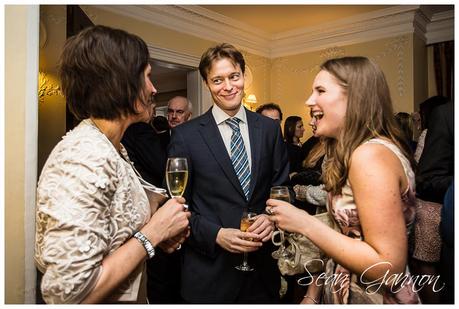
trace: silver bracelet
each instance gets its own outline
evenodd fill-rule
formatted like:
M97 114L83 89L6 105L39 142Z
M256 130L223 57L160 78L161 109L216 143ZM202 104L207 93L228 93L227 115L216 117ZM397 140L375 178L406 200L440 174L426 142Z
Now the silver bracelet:
M147 253L148 258L151 258L155 256L155 250L152 244L149 240L144 234L139 231L138 231L132 236L135 238L142 244Z
M304 295L304 298L307 298L313 301L315 303L313 304L318 304L318 301L316 300L312 297L308 295Z

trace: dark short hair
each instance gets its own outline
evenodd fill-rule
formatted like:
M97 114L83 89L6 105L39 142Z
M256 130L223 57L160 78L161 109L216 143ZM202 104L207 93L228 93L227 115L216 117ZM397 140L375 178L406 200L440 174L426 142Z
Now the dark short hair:
M423 130L428 128L429 126L429 116L434 108L437 106L447 103L450 100L446 97L438 95L431 97L422 102L419 107L419 111L421 118L421 127Z
M258 107L257 106L256 112L261 114L264 110L277 110L280 116L280 120L284 119L283 118L283 115L280 107L278 104L270 102L270 103L263 104Z
M234 66L239 65L241 69L242 73L245 73L245 61L241 52L232 45L227 43L222 43L210 48L204 53L202 54L199 66L199 69L201 76L206 83L207 81L207 76L211 68L212 64L215 60L226 59L224 58L230 59Z
M288 143L290 144L293 143L293 139L295 132L297 122L302 121L302 118L298 116L290 116L285 120L284 127L284 140Z
M165 131L169 129L168 119L166 117L162 116L155 116L152 121L152 124L155 129L160 132Z
M147 97L143 90L145 86L144 72L149 62L149 53L145 42L137 36L118 29L97 25L84 30L67 40L60 58L59 73L62 89L67 101L70 110L78 120L90 117L111 120L136 113L135 102L138 98L146 105Z

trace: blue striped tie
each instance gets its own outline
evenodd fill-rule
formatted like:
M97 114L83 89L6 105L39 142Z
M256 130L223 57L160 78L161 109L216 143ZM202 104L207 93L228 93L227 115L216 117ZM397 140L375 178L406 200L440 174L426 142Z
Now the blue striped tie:
M251 175L250 171L248 158L243 139L240 130L239 125L240 119L236 118L228 118L225 122L231 127L232 131L230 148L231 152L231 159L233 166L242 188L245 195L248 200L250 185L250 179Z

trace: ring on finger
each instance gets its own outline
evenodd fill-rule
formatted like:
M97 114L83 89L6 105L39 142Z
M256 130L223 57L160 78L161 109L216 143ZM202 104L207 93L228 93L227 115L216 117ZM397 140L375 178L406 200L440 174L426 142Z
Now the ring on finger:
M267 206L266 211L269 215L272 215L273 214L272 209L272 207L268 207Z
M177 251L181 249L181 245L180 242L176 249Z

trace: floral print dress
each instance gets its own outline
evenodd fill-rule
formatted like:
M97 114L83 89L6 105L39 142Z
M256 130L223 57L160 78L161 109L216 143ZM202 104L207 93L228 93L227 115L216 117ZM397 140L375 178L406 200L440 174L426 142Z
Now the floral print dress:
M327 263L326 268L326 278L330 278L329 282L324 284L323 302L334 304L381 304L386 303L399 304L404 303L415 304L420 302L418 295L414 290L413 283L410 279L410 274L407 267L405 274L401 274L399 284L390 288L377 284L363 284L368 282L364 282L360 275L352 273L347 269L330 259ZM360 224L358 211L349 181L347 181L340 195L334 195L329 194L328 201L329 208L341 231L344 235L357 239L363 240L364 236ZM381 144L387 147L397 155L401 162L408 180L408 186L401 197L403 202L403 211L409 234L415 217L415 186L414 174L408 160L401 152L399 148L387 140L381 139L373 139L366 142Z

